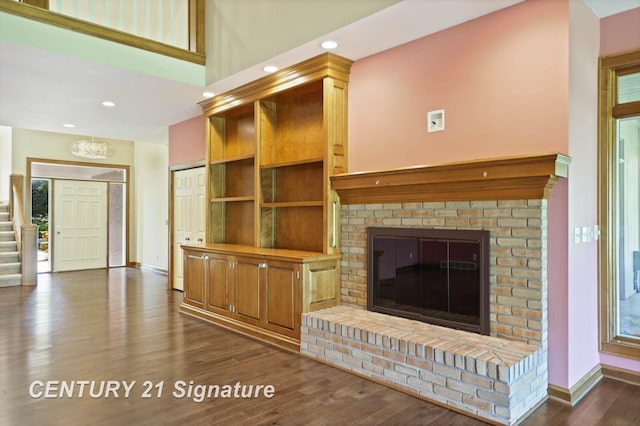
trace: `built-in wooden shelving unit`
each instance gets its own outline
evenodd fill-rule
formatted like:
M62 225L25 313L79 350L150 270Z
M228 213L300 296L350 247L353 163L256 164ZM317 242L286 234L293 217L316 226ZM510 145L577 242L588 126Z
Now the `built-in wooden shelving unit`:
M338 221L337 197L330 189L330 176L346 172L347 106L347 85L351 61L332 54L324 54L244 86L200 103L209 122L207 152L209 198L207 244L197 247L185 246L185 300L180 310L290 348L299 338L301 313L339 304L340 257L335 225Z

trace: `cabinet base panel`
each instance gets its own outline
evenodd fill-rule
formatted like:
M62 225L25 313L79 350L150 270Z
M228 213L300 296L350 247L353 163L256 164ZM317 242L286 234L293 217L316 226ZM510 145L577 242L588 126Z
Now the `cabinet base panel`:
M283 335L230 318L214 313L183 303L179 306L179 312L211 323L221 327L258 340L268 344L274 345L280 348L295 352L300 352L300 340L287 336Z

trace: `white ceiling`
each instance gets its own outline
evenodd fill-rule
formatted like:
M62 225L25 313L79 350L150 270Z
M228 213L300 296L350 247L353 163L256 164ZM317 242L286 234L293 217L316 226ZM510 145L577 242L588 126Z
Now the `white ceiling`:
M599 18L605 17L626 11L635 8L640 7L640 0L584 0L586 4L590 7Z
M24 46L0 41L0 125L13 127L116 139L166 143L166 130L168 126L196 116L201 112L198 105L203 87L47 52ZM318 54L318 41L328 37L342 42L336 53L354 60L362 58L517 3L523 0L404 0L390 7L324 36L276 56L270 61L282 68ZM262 63L210 85L208 89L220 93L263 76ZM602 17L640 6L640 0L584 0L598 16ZM105 108L100 103L107 99L118 99L116 108ZM63 128L62 123L73 123L77 126L73 129Z

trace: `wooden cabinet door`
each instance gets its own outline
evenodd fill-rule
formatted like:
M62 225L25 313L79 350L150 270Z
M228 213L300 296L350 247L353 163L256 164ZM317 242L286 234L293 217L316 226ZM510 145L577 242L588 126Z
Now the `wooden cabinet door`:
M187 304L201 308L204 307L206 275L206 256L200 254L196 252L192 252L185 250L184 253L183 263L184 293L184 300Z
M310 312L335 306L340 305L340 258L333 258L319 260L305 264L303 269L302 312Z
M254 259L242 258L238 258L232 266L235 285L234 309L237 317L245 322L258 325L262 319L261 310L262 308L261 303L263 291L262 287L263 275L263 270L266 266L266 264Z
M278 332L294 337L299 337L300 329L300 267L298 263L270 261L267 268L266 291L265 300L266 304L265 323L265 327Z
M213 255L207 260L208 284L208 289L205 308L210 311L225 315L231 315L231 309L230 302L232 299L232 277L230 273L230 263L227 256L217 256Z

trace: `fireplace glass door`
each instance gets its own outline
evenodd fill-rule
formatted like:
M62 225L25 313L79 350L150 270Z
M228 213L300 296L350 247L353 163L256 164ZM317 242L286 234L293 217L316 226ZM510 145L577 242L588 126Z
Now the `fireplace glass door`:
M477 239L431 238L379 235L371 239L372 244L370 306L371 310L456 328L480 331L482 312L481 306L486 301L482 289L486 285L480 261L485 258L482 241Z

